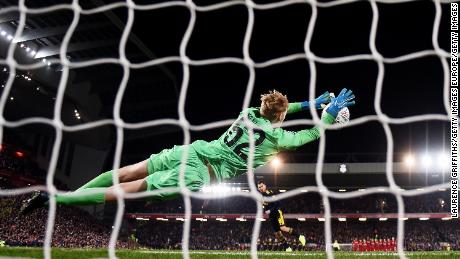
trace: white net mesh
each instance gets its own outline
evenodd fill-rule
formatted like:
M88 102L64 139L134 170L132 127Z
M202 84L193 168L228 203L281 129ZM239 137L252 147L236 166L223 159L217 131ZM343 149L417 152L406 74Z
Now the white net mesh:
M324 202L325 233L325 247L331 247L331 210L328 198L345 199L376 193L390 193L395 196L398 204L397 249L400 258L406 258L403 248L404 228L404 209L403 196L414 196L434 192L441 188L451 188L449 183L430 186L421 191L401 189L395 182L392 170L393 166L393 140L390 124L403 124L429 120L450 121L450 115L427 114L402 118L390 118L382 112L381 105L382 85L385 71L384 64L397 63L429 56L438 57L443 67L444 103L446 114L450 114L449 97L449 68L446 58L450 57L449 53L439 47L438 36L442 11L440 5L453 2L445 0L432 1L436 11L432 34L433 49L416 52L393 58L383 57L376 48L376 38L379 13L377 3L397 4L412 1L406 0L398 1L392 0L368 1L372 10L372 24L369 39L371 54L356 55L331 58L318 57L311 51L310 46L319 8L326 8L358 2L357 0L339 0L325 3L305 0L290 0L267 4L257 4L251 1L231 1L205 6L198 6L191 0L139 5L130 0L105 5L92 9L82 9L77 0L72 1L72 4L62 4L41 8L28 8L25 4L25 0L20 0L17 5L0 9L0 14L17 11L19 15L19 22L5 60L0 60L1 64L8 65L9 75L0 100L0 144L3 136L3 127L18 127L29 124L40 123L52 126L56 133L45 186L35 186L12 190L0 190L0 196L24 194L37 189L46 190L51 196L44 246L44 258L51 258L51 240L56 212L56 202L54 196L58 192L53 183L59 152L64 131L72 132L85 130L105 125L115 125L117 138L114 157L113 168L119 168L121 157L124 129L138 129L166 124L181 126L184 133L184 144L190 144L190 130L198 131L230 125L233 121L225 120L202 125L191 125L186 118L184 109L189 81L189 66L212 65L222 63L233 63L247 66L249 74L243 107L248 109L254 86L255 76L255 68L262 68L299 59L307 60L311 74L309 85L309 100L313 101L316 94L316 63L332 64L366 60L375 62L378 66L378 73L374 100L376 115L360 117L352 120L346 125L326 125L321 122L313 107L309 109L314 120L294 120L286 123L285 126L321 124L324 129L334 129L353 126L371 121L379 121L383 126L387 139L386 166L386 177L390 186L369 188L364 191L341 193L330 191L322 182L322 170L326 144L325 138L320 138L316 172L316 180L319 186L307 186L289 191L272 198L265 198L266 201L273 201L295 196L306 190L320 193ZM55 102L53 119L49 119L34 117L12 122L5 120L4 111L17 69L32 69L47 66L41 62L30 65L19 64L14 58L15 43L14 38L20 38L24 29L27 14L43 14L59 10L69 10L73 12L73 18L60 47L59 58L50 62L61 64L63 68ZM183 77L178 109L179 119L163 119L134 123L125 123L120 116L120 107L130 74L130 69L154 66L174 61L182 63ZM61 119L61 110L70 69L92 66L101 64L119 64L123 69L123 76L119 86L113 110L113 120L102 120L75 126L65 125ZM190 13L189 23L180 45L180 55L161 58L142 63L132 63L126 58L125 50L134 19L134 10L153 10L173 6L187 8ZM254 23L254 10L274 9L295 4L308 5L312 11L304 44L304 52L257 63L250 56L249 49ZM224 57L204 60L191 60L186 54L187 45L194 30L197 11L204 12L230 7L236 5L245 6L249 15L243 45L243 58ZM70 62L66 56L68 45L82 15L94 14L121 7L127 9L127 19L119 45L119 58L105 58L79 62ZM194 193L185 188L184 177L184 162L180 174L180 188L158 190L151 192L124 194L120 188L116 188L118 207L108 249L110 258L115 258L115 247L124 212L124 198L132 198L147 197L161 192L178 191L182 194L185 205L185 219L183 227L182 250L184 258L189 258L189 239L191 215L191 198L208 199L215 198L213 194L205 193ZM258 202L256 218L262 218L261 196L255 188L253 171L248 170L247 177L251 192L232 193L227 195L249 197ZM257 240L260 230L261 222L255 219L252 233L251 258L257 258ZM254 145L253 126L246 120L251 140L248 168L252 168L252 160ZM326 249L328 258L333 258L332 249ZM118 184L118 176L114 174L113 182ZM183 156L182 163L188 158Z

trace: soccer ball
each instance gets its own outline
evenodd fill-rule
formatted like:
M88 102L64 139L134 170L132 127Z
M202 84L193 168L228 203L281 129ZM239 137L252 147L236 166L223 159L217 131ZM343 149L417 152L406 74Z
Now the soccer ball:
M350 119L350 112L348 108L349 107L343 107L339 112L334 122L335 123L342 124L347 123ZM326 116L326 112L327 108L331 105L330 103L324 107L321 118L323 118Z

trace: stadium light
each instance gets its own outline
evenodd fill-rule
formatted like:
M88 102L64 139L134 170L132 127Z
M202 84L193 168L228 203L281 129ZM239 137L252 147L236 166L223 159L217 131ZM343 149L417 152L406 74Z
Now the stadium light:
M364 222L367 221L367 218L359 218L359 222L360 221Z
M306 219L304 218L297 218L299 222L300 221L306 221Z
M239 221L243 222L248 221L246 219L242 218L236 218L237 221Z
M450 163L450 159L448 155L444 152L442 152L438 155L437 159L437 163L438 163L440 168L445 169L449 167Z
M411 167L415 164L415 159L412 154L407 154L404 159L404 164L405 162L406 166Z
M431 157L427 154L424 154L421 159L422 163L423 166L428 168L429 167L432 165L432 161Z
M320 221L324 222L325 220L325 218L318 218L318 221Z
M224 193L232 192L231 191L231 187L225 186L221 186L221 188L219 188L219 186L216 186L216 188L218 188L219 192Z
M0 34L3 36L5 36L7 34L6 31L2 30L1 30Z
M13 38L13 36L11 35L7 35L7 39L11 41Z
M280 188L279 192L283 193L287 191L283 189L281 189Z
M176 218L176 221L185 221L185 219L183 218Z
M301 189L300 192L305 193L309 191L305 189Z
M79 120L81 119L80 115L78 111L79 110L74 109L76 110L74 110L76 118Z
M402 218L401 219L405 221L409 219L406 217Z
M420 218L419 219L419 220L424 221L429 220L429 218L427 217L422 217Z
M228 220L224 218L216 218L216 220L221 222L225 222Z
M238 187L238 188L226 186L224 184L220 184L218 185L206 186L202 188L201 192L208 193L215 193L222 194L234 191L240 190L242 189ZM76 115L79 120L80 118L79 114L78 116Z
M347 168L345 164L341 164L339 169L340 173L346 173L347 172Z
M339 192L346 192L346 189L339 189Z
M197 222L198 221L206 222L208 220L204 218L196 218Z
M443 217L445 218L441 218L441 220L445 221L453 219L450 217Z
M150 219L146 218L137 217L136 220L143 221L147 221Z
M156 218L156 220L161 221L168 221L168 219L164 218L163 218L159 217L161 218Z
M441 197L439 200L439 205L440 203L441 207L444 207L445 206L445 202Z
M346 220L346 218L339 218L337 219L341 222L345 222Z
M272 166L276 169L280 167L282 163L282 161L277 157L273 159L271 163Z
M262 221L266 221L266 219L264 218L257 218L257 220Z
M357 190L361 192L367 190L365 189L359 189Z
M379 218L379 221L387 221L389 219L387 218Z

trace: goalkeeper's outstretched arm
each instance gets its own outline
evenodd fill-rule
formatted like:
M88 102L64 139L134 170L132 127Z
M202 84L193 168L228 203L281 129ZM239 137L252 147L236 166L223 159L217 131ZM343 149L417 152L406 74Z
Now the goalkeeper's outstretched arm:
M295 113L301 111L308 110L310 106L314 106L316 109L320 109L322 104L326 104L330 102L331 100L330 93L327 91L315 99L314 103L311 103L307 101L290 103L288 107L287 114L290 114Z
M314 126L316 127L295 132L287 131L280 128L278 130L278 146L281 150L285 150L294 149L308 143L313 141L319 138L321 134L319 126ZM344 88L336 98L332 98L330 106L326 109L326 116L323 117L322 120L325 124L332 124L337 116L338 112L345 107L348 107L355 104L353 92ZM320 100L326 100L326 94L329 98L329 93L327 92L322 95L316 99L316 105L320 106L320 105L326 102ZM295 106L291 109L294 110ZM294 106L297 103L293 103Z
M280 128L278 129L279 131L278 147L282 150L286 150L295 149L299 147L315 140L319 139L320 135L321 135L319 126L315 126L314 128L302 130L295 132L284 130ZM336 118L329 114L328 114L321 120L326 124L332 124Z

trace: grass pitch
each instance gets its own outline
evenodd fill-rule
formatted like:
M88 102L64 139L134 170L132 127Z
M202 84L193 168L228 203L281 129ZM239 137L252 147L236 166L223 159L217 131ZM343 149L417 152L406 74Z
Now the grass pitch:
M178 259L182 258L182 252L177 250L153 250L139 249L133 250L117 249L116 253L118 258L123 259L129 259L133 258L140 259ZM52 258L67 259L76 258L80 259L93 258L108 258L108 253L106 249L70 249L52 248ZM220 259L229 258L231 259L250 258L250 253L247 251L190 251L191 258L196 259ZM24 248L6 247L0 249L0 258L43 258L43 250L40 248ZM327 258L325 252L275 252L261 251L257 254L261 259L268 258L272 259L291 258L309 258L313 259L320 258ZM349 252L334 252L335 258L345 259L358 258L368 259L377 258L399 258L396 253L373 252L369 253ZM439 258L443 259L452 258L460 258L460 251L437 251L435 252L407 252L406 255L410 258Z

